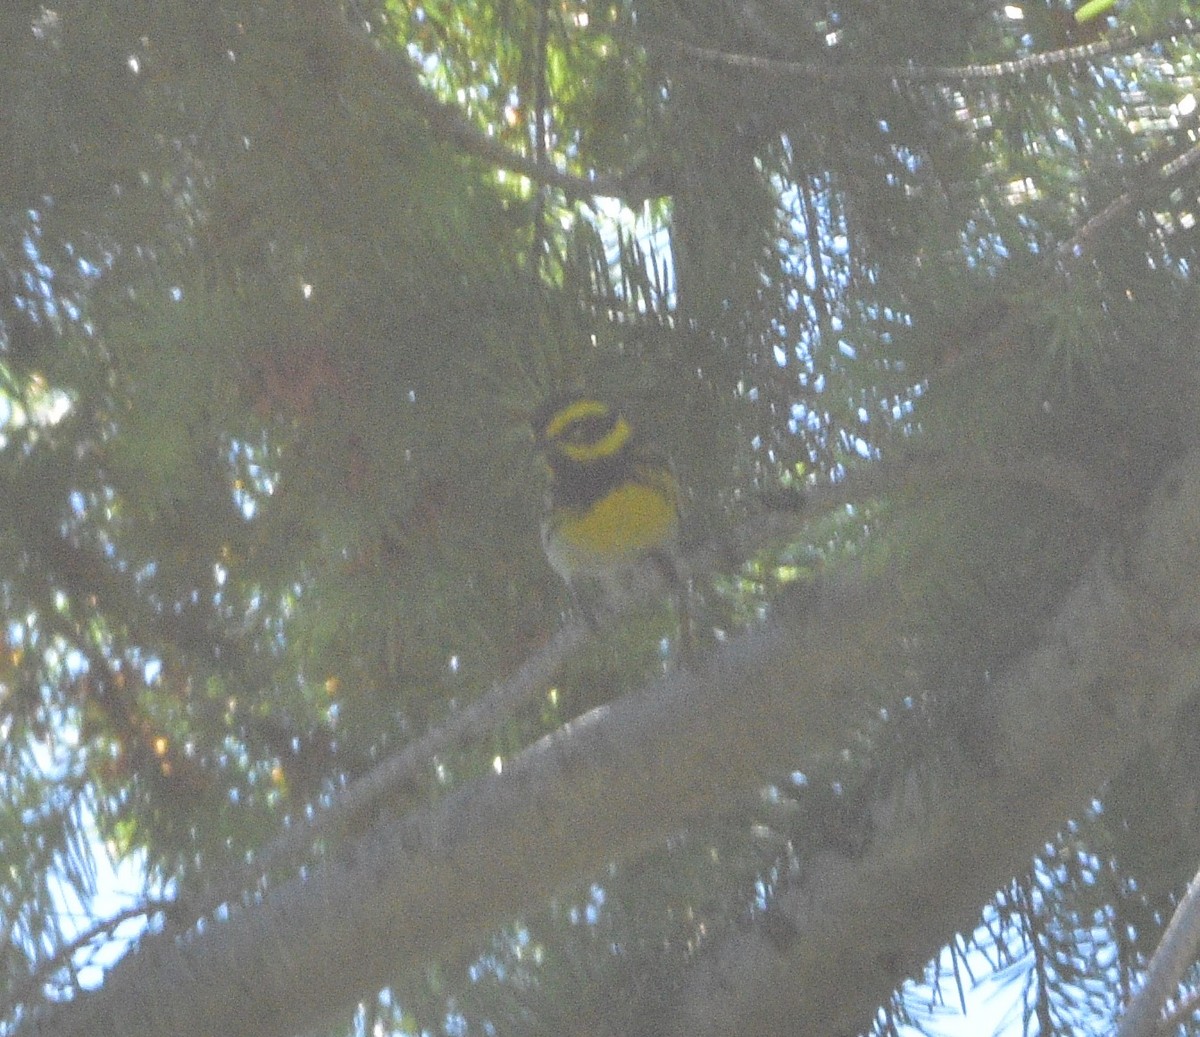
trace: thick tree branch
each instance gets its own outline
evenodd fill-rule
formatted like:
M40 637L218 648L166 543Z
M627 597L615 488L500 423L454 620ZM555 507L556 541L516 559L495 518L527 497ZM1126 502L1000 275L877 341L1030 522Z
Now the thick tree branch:
M176 941L153 941L112 972L102 990L28 1021L21 1037L149 1037L220 1033L228 1037L289 1036L350 1008L400 973L473 944L500 923L615 859L626 859L694 820L725 810L765 779L843 744L862 691L890 678L909 604L900 587L855 576L819 588L807 604L731 642L703 663L583 717L525 751L499 774L457 789L438 805L378 830L366 841L222 922ZM879 837L862 859L837 861L779 899L791 937L754 930L705 959L673 1032L845 1032L859 1028L885 995L954 931L969 926L982 903L1111 774L1165 727L1200 680L1196 633L1200 609L1200 459L1199 452L1165 482L1119 575L1116 562L1099 560L1050 625L1043 642L991 690L997 736L989 759L946 764L933 796L917 792L877 805Z
M484 696L390 756L365 775L333 794L327 803L285 828L238 871L215 878L206 896L190 900L181 915L189 923L243 897L246 890L259 888L263 875L296 868L308 858L317 841L336 842L353 830L362 830L377 813L406 798L439 753L482 740L543 692L565 660L590 638L592 632L579 621L571 621L512 674L497 682ZM732 552L740 562L777 543L802 537L805 524L817 514L873 498L921 493L929 496L959 486L1009 484L1015 492L1035 491L1063 499L1090 512L1105 512L1118 498L1113 487L1095 484L1087 475L1064 461L1040 457L1024 462L963 453L951 457L919 452L912 457L864 465L838 482L811 486L795 497L795 508L767 509L739 525L719 544L706 545L679 563L686 572L712 572L728 564Z
M397 975L478 940L495 926L614 858L628 857L698 818L724 809L795 759L797 742L815 752L835 748L846 736L847 691L885 665L887 617L879 612L878 599L859 586L845 593L826 590L815 615L746 634L690 673L681 671L641 693L587 715L519 755L502 774L462 787L436 807L380 829L366 842L269 895L266 900L181 941L154 941L113 972L101 991L45 1014L23 1032L57 1037L210 1034L251 1037L294 1034L370 995ZM842 649L809 654L800 648L809 637Z
M865 853L854 860L835 855L772 902L771 922L739 932L703 956L679 996L667 1033L703 1037L745 1032L838 1035L865 1031L878 1008L905 978L916 974L956 933L974 930L982 905L1032 858L1070 817L1079 813L1104 782L1146 747L1165 737L1179 707L1200 688L1200 592L1200 453L1193 452L1178 471L1164 480L1147 514L1143 535L1125 563L1100 557L1046 631L1041 644L985 693L997 733L989 760L936 760L919 784L875 805L876 837Z
M349 829L365 827L363 820L380 811L383 805L401 798L406 790L414 787L438 754L484 737L543 692L564 660L592 635L589 629L578 621L562 627L555 637L513 674L498 682L481 698L391 756L356 781L337 791L326 804L283 830L240 870L216 879L208 895L186 905L190 912L189 920L209 914L225 903L236 902L246 890L256 888L264 874L297 866L307 858L317 840L338 841Z

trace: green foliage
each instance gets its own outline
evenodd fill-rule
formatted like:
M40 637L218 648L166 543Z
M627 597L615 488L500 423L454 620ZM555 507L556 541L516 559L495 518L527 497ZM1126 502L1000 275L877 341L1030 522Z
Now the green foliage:
M797 4L384 2L347 5L353 24L312 16L313 4L9 3L0 14L1 111L0 298L0 723L6 780L0 817L0 901L9 924L0 975L18 993L29 961L64 943L49 887L55 874L85 894L91 886L89 827L187 898L332 789L469 702L549 640L569 602L542 559L537 532L543 483L525 420L546 394L582 386L619 399L672 457L687 495L687 541L710 547L775 489L925 463L867 507L814 520L797 540L697 577L697 629L726 635L769 611L780 586L851 561L895 570L912 603L910 682L854 690L863 740L794 799L804 825L772 824L756 809L696 831L502 935L478 963L408 985L395 1017L491 1019L501 1034L566 1033L587 990L632 990L613 1025L628 1033L708 941L762 915L771 893L848 813L847 800L911 758L879 729L878 709L921 688L913 713L934 709L1027 650L1083 566L1192 435L1197 186L1189 165L1160 176L1163 161L1190 153L1190 36L1094 65L1056 64L1020 75L954 72L972 62L1013 60L1074 42L1060 3L1026 3L1019 23L987 3ZM418 797L433 798L581 712L638 686L660 669L675 620L655 607L564 668L552 700L432 766ZM496 145L576 175L638 184L620 206L536 183L495 166ZM1047 881L1046 911L1073 933L1120 892L1076 871ZM1156 904L1179 879L1186 837L1152 860L1114 834L1092 853L1143 877ZM1121 7L1118 18L1149 35L1188 10L1161 2ZM1154 773L1113 788L1113 811L1134 820Z

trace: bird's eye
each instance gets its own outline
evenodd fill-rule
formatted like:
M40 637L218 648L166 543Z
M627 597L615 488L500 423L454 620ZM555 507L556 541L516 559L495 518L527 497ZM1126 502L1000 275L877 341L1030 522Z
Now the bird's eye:
M585 417L571 423L564 431L562 437L567 442L574 445L586 445L595 443L609 433L613 426L613 419L611 415L598 415Z

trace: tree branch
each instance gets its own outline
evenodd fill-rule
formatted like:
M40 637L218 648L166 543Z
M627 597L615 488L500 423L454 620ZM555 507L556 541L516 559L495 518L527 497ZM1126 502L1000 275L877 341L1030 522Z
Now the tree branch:
M437 755L453 748L480 741L545 691L560 666L593 635L591 629L573 619L511 675L495 683L484 696L390 756L358 780L334 793L326 803L282 830L243 867L214 881L207 894L182 905L187 922L210 915L222 905L242 901L246 891L259 888L264 874L298 868L321 839L332 845L351 831L364 829L381 812L405 798ZM795 497L795 508L765 509L730 532L719 544L707 544L679 562L683 572L710 572L744 561L774 544L803 537L805 525L818 515L875 498L915 493L934 494L956 486L1006 483L1021 491L1035 490L1093 513L1107 513L1120 498L1111 487L1099 484L1073 464L1052 458L1004 461L977 454L934 456L920 452L895 461L865 464L840 481L811 486Z
M147 920L155 914L164 914L172 908L174 902L156 899L148 899L123 909L98 921L61 946L54 949L53 953L37 964L23 982L16 984L6 997L7 1005L19 1005L32 1001L39 987L50 982L58 971L73 967L73 959L76 953L103 937L110 937L123 923L133 920Z
M1140 38L1134 29L1120 29L1104 40L1029 55L1022 58L993 63L949 66L839 64L832 61L795 61L726 51L696 45L672 38L639 32L635 38L647 48L663 52L672 52L710 66L759 72L770 76L804 80L831 85L872 82L921 83L1003 79L1027 75L1032 72L1064 65L1093 61L1100 57L1146 46L1152 41Z
M1041 643L985 693L997 733L986 761L962 759L933 760L920 780L874 803L875 839L856 860L829 853L820 866L772 901L770 925L756 925L735 933L705 953L677 997L663 1034L714 1037L739 1032L863 1033L877 1009L906 978L916 975L954 934L974 929L982 905L1032 858L1069 817L1083 809L1098 787L1148 745L1163 740L1178 710L1200 686L1200 656L1195 647L1200 556L1200 452L1193 451L1179 468L1164 479L1144 516L1143 535L1126 559L1099 557L1047 629Z
M214 882L209 894L186 906L192 918L208 916L222 905L238 902L247 890L256 888L264 875L281 868L295 868L308 856L317 840L336 841L352 829L366 827L364 821L398 798L409 787L414 785L436 756L459 745L481 739L545 690L561 663L592 635L590 630L580 622L572 622L562 627L552 640L509 677L496 683L483 697L389 757L358 780L335 793L325 805L285 829L253 857L245 867Z
M1131 212L1135 206L1161 194L1162 188L1177 177L1194 169L1200 162L1200 145L1189 145L1173 158L1159 162L1142 170L1136 184L1121 194L1098 213L1091 217L1068 239L1058 246L1059 256L1081 259L1095 243L1102 231Z
M113 970L102 989L27 1020L19 1037L175 1037L213 1032L232 1037L285 1037L351 1008L404 971L471 946L499 924L615 859L627 859L695 820L727 810L764 780L844 743L866 689L892 684L910 601L890 580L850 574L815 588L811 598L696 664L574 722L521 753L499 774L462 786L438 804L385 827L257 903L178 941L152 941ZM970 926L982 903L1109 776L1166 727L1200 681L1194 617L1200 604L1200 456L1199 451L1165 481L1141 526L1144 531L1119 567L1102 557L1067 600L1041 642L988 692L997 734L986 760L951 761L936 769L933 796L913 786L875 805L878 839L857 861L838 857L777 898L784 929L756 927L705 956L669 1033L781 1032L800 1023L810 1033L856 1031L892 989L956 930Z
M654 686L580 718L515 758L504 772L454 790L438 805L381 828L366 840L230 917L177 941L153 941L114 970L101 990L39 1016L23 1033L91 1037L219 1033L227 1037L279 1037L304 1030L372 994L400 973L462 948L515 914L615 858L627 857L685 827L689 820L725 809L794 759L797 736L815 752L841 744L846 736L844 682L868 679L863 667L874 653L860 650L797 654L799 628L826 644L839 644L833 632L863 623L855 644L879 644L874 667L884 666L880 616L858 590L824 592L814 620L753 631L691 671L678 671Z
M1168 999L1178 988L1186 972L1196 961L1200 943L1200 872L1190 882L1170 921L1148 966L1142 987L1126 1008L1115 1037L1153 1037L1163 1031L1163 1009Z
M328 0L311 0L319 35L326 44L347 49L374 77L376 83L386 85L403 96L413 109L423 116L437 135L468 154L495 167L527 177L536 183L561 190L567 198L619 197L631 203L670 193L660 172L650 168L634 170L615 176L573 174L545 161L523 155L510 149L474 125L455 105L442 101L422 85L416 67L397 45L385 46L361 29L347 22Z

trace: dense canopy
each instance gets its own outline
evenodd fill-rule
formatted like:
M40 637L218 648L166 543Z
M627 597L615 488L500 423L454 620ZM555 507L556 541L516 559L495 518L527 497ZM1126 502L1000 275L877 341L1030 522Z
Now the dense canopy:
M1200 544L1198 31L1182 2L719 0L218 0L8 0L0 15L0 676L0 1027L21 1037L329 1034L568 1035L845 1034L933 1025L960 1006L977 1033L1027 1024L1040 1034L1103 1031L1131 999L1200 854L1196 770ZM541 403L576 391L614 401L672 464L682 492L686 609L658 594L588 623L546 561L540 535L547 475L529 426ZM1192 1033L1188 946L1162 993L1185 981L1173 1026ZM1005 1019L969 991L1000 989Z

